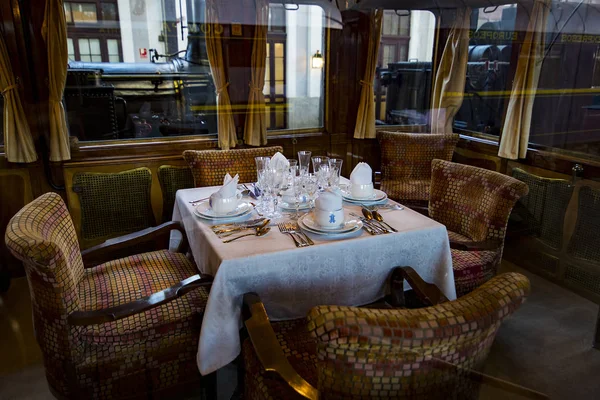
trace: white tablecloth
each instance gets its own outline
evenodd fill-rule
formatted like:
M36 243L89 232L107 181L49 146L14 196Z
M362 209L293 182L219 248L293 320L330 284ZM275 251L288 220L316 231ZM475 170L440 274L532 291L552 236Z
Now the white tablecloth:
M206 375L232 362L240 352L239 331L241 327L241 315L242 295L247 292L258 292L272 321L306 316L311 307L324 304L347 305L364 305L384 296L385 283L391 270L397 266L412 266L425 281L435 283L449 299L456 299L449 242L445 226L409 209L382 212L385 220L400 232L386 235L372 236L364 232L356 237L338 241L324 240L315 235L310 235L316 245L297 249L290 237L280 233L276 226L264 237L250 236L225 245L212 231L208 222L193 215L193 207L188 201L206 197L218 189L213 187L182 190L177 192L173 220L183 221L190 244L191 250L200 271L215 276L205 312L199 343L197 361L200 372ZM360 207L345 205L359 215Z

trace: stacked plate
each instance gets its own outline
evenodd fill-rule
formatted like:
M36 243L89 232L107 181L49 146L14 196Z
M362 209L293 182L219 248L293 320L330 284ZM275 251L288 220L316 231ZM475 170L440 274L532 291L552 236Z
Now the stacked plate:
M345 236L350 235L358 231L362 228L363 224L360 220L351 216L347 213L345 213L344 222L341 226L335 228L323 227L317 223L312 213L309 213L299 218L298 223L300 227L308 232L318 235L330 236L338 238L341 236Z
M290 212L296 211L296 207L294 203L290 203L284 202L283 201L279 203L279 206L283 211ZM305 202L307 203L300 203L299 206L298 211L305 211L311 209L310 202Z
M202 202L196 206L193 212L195 216L205 219L216 220L220 220L237 218L245 216L249 214L253 211L252 205L246 202L240 202L235 210L226 214L216 214L211 208L208 200Z
M373 204L382 202L387 201L387 194L380 190L374 189L373 193L370 197L364 198L357 198L352 195L348 187L343 187L340 189L343 200L349 203L356 204Z

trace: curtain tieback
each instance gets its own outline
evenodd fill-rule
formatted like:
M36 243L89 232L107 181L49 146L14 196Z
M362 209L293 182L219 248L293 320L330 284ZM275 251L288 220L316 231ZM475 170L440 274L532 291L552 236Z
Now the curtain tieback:
M15 83L15 84L10 85L1 91L0 92L1 95L5 95L8 91L17 89L18 88L18 84Z
M227 88L230 84L228 81L226 84L222 86L217 88L215 92L217 96L221 95L222 92L227 89Z
M254 85L251 82L249 85L251 91L253 91L261 93L263 92L263 87L261 87Z
M368 82L363 80L360 80L360 85L367 86L373 86L373 83L372 82Z

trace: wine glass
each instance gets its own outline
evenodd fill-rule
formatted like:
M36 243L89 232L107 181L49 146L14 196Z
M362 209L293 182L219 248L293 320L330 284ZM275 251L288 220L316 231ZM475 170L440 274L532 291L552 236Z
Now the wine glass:
M299 151L298 154L298 158L300 174L302 175L306 175L308 173L312 152L310 151Z
M315 195L318 191L318 187L317 178L314 174L309 174L305 177L303 186L308 196L308 198L310 202L310 206L312 209L315 205Z
M321 167L321 166L325 165L329 165L329 158L325 156L314 156L316 157L312 157L313 173L317 174Z
M254 193L259 196L259 201L258 210L261 214L266 208L266 198L265 194L266 190L266 178L265 173L268 169L270 164L271 158L269 157L255 157L255 161L257 169L257 182L255 186L259 189L260 193Z
M330 158L329 161L330 173L329 182L330 186L336 189L340 186L339 185L343 160L338 158Z

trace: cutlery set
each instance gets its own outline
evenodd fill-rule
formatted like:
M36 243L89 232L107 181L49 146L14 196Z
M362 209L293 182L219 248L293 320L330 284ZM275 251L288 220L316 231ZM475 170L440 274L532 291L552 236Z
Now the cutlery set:
M288 234L292 239L297 247L305 247L309 246L314 245L314 242L301 230L296 222L288 222L286 223L279 223L278 227L281 233Z
M399 231L386 223L380 213L376 210L372 210L362 205L362 212L363 216L358 215L354 213L349 214L360 219L363 223L363 227L369 234L373 235L386 234L395 232Z

